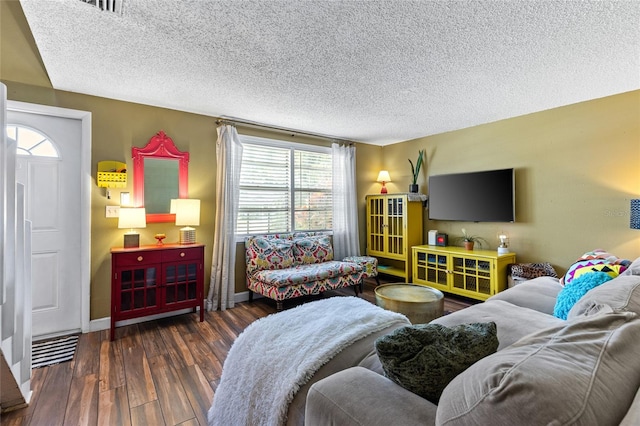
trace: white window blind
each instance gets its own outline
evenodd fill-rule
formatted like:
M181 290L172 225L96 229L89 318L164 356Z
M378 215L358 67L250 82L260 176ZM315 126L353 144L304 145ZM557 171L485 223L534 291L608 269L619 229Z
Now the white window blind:
M237 227L237 233L241 235L250 235L283 232L328 230L332 228L332 159L330 150L311 146L308 150L299 144L242 136L243 144L243 153L239 193L239 205Z

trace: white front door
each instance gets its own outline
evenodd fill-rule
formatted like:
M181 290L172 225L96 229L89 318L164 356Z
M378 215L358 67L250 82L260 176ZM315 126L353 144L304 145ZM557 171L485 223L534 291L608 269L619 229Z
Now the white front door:
M33 339L82 331L82 316L81 229L81 184L82 120L8 110L7 117L9 135L18 141L18 152L16 172L16 180L25 185L26 218L32 222L32 243Z

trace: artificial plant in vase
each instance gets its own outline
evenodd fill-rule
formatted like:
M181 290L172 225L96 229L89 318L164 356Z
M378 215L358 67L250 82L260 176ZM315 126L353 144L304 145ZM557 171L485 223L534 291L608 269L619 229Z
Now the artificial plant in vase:
M465 228L461 228L463 236L458 239L464 243L465 249L469 250L473 250L475 243L479 243L478 244L481 248L485 242L488 246L488 242L484 238L474 235L468 234Z
M425 149L419 150L419 154L414 168L414 165L410 158L408 160L411 166L412 179L412 183L409 187L409 192L414 193L418 193L418 186L417 182L419 174L420 169L423 162L423 158L425 154Z

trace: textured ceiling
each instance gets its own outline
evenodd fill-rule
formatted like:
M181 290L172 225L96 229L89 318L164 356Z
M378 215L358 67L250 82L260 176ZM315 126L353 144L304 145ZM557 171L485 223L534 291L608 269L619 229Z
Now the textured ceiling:
M381 145L449 131L619 93L640 89L640 1L304 1L124 0L121 14L106 12L79 0L20 0L54 89L58 89L208 115L233 117L270 125Z

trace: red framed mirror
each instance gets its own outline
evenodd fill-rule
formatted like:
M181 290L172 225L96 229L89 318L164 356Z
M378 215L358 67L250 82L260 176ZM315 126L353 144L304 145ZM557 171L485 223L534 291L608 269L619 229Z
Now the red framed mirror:
M170 214L170 200L176 198L188 198L188 173L189 153L180 151L176 148L172 139L161 130L149 140L146 146L142 148L132 147L134 191L134 202L136 207L146 207L146 223L175 222L175 214Z

